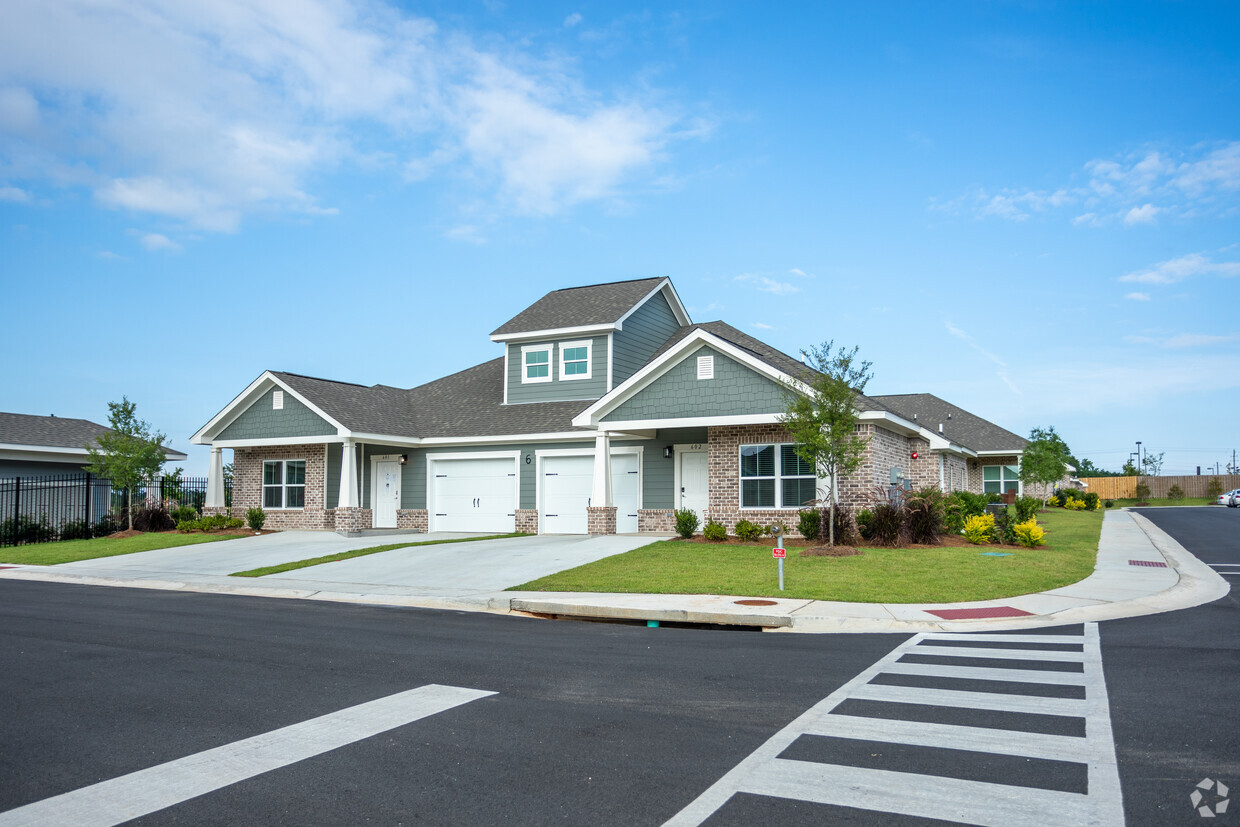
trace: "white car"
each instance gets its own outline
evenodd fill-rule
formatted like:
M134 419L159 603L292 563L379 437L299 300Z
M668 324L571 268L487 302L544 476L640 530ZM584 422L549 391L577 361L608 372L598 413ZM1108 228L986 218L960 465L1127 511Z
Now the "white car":
M1217 501L1218 505L1226 505L1230 507L1236 507L1240 506L1240 489L1233 490L1220 494Z

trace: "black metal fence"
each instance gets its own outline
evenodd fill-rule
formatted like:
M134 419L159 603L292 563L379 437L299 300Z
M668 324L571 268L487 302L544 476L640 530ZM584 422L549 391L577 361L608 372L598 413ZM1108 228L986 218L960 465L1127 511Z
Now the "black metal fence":
M122 488L114 488L109 480L85 473L47 477L19 477L0 480L0 546L96 537L121 529L126 505L126 491ZM132 503L135 510L149 504L161 503L167 507L190 506L200 513L206 499L207 479L164 477L138 486L132 493ZM225 482L225 502L230 501L228 481Z

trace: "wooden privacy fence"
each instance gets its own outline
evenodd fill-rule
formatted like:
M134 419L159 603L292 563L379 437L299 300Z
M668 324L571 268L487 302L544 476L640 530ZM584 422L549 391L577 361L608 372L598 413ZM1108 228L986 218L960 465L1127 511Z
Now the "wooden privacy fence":
M1240 487L1240 475L1219 474L1221 475L1202 475L1146 477L1102 477L1080 478L1088 486L1085 490L1094 492L1104 499L1124 499L1137 497L1136 488L1139 479L1149 485L1151 498L1166 498L1168 490L1174 485L1179 485L1185 497L1209 497L1208 488L1212 479L1218 479L1224 492Z

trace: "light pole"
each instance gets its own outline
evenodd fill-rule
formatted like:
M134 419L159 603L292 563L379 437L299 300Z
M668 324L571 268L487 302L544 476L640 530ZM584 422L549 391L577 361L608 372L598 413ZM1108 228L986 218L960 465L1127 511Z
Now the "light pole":
M1140 475L1142 471L1143 467L1143 463L1141 455L1141 441L1136 441L1137 451L1137 463L1138 475Z

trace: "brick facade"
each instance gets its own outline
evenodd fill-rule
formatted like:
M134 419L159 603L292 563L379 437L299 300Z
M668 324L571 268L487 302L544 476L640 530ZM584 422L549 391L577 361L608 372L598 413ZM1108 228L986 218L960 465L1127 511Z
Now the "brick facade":
M638 532L675 532L675 511L670 509L638 509Z
M278 530L331 530L336 527L333 512L324 509L326 476L324 445L320 444L298 445L234 449L234 470L232 496L232 514L243 517L248 508L261 507L263 461L268 460L305 460L305 507L301 509L265 509L266 519L263 528Z
M397 514L397 528L402 529L413 530L418 532L425 533L428 531L428 511L425 509L398 509Z
M787 536L798 536L799 509L740 509L739 448L743 444L784 443L792 441L786 429L776 424L764 425L718 426L708 428L708 512L703 517L703 527L708 518L724 525L734 535L737 521L743 519L762 525L782 524Z
M334 510L335 514L334 530L338 533L349 535L359 533L363 530L372 528L373 522L371 509L363 508L338 507Z
M615 535L617 531L617 523L616 519L617 511L615 506L592 507L587 507L588 533L592 535Z
M943 489L947 494L959 490L968 490L968 463L965 458L955 455L945 453L942 457L943 465Z
M539 517L537 509L517 509L515 512L515 530L522 533L537 534L539 529Z

